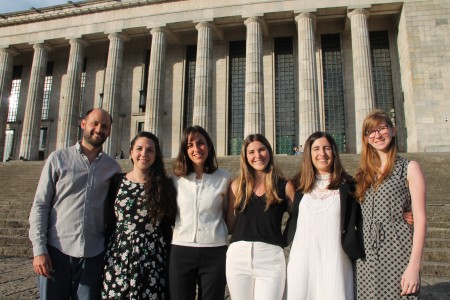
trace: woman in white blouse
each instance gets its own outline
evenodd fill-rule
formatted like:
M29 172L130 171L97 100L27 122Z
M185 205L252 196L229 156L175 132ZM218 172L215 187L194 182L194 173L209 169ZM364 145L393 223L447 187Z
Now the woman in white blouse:
M177 211L171 250L169 272L169 283L171 296L173 300L195 299L197 288L200 300L212 300L223 299L226 285L225 268L228 230L224 219L227 203L227 191L230 181L230 173L218 167L214 146L207 132L200 126L186 128L182 136L179 151L174 167L174 175L173 179L177 192Z
M341 163L336 143L329 133L321 132L315 132L306 140L300 175L294 183L297 187L288 233L288 241L293 238L287 270L287 300L314 299L335 299L350 300L354 298L352 259L361 258L364 254L357 231L361 216L359 204L355 200L352 194L354 187L352 179L344 170Z

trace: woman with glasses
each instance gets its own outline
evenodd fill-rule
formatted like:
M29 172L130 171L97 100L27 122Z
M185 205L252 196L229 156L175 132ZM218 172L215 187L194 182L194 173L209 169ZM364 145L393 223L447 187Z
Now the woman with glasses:
M426 218L425 205L426 200L424 176L418 163L414 161L409 161L397 155L396 140L396 129L388 116L383 111L375 110L368 115L363 122L361 162L355 177L357 185L355 195L361 205L363 220L363 239L366 257L357 261L356 282L358 299L416 299L420 286L419 272L424 245L426 226ZM403 213L412 209L414 226L408 225L403 218Z

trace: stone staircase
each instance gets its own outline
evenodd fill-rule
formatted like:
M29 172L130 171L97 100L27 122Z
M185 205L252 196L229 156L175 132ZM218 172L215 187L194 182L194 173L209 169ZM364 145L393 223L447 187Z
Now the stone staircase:
M35 191L44 162L34 162L12 161L5 163L0 163L0 256L28 257L32 256L31 245L28 239L28 218ZM423 169L427 182L427 215L428 227L422 274L426 275L450 277L450 175L444 168L450 164L450 153L415 153L413 154L402 154L405 158L418 161ZM286 176L292 177L299 170L302 156L284 156L275 157L277 164ZM231 171L235 177L239 174L239 156L234 156L218 158L220 167ZM359 156L352 154L342 154L341 158L346 169L353 175L359 163ZM132 166L129 160L118 160L124 172L130 170ZM174 159L165 159L166 169L171 173Z

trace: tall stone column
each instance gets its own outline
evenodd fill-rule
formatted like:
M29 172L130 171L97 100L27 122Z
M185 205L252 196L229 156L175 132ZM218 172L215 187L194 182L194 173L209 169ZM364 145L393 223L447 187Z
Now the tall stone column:
M196 62L195 85L194 97L193 120L193 124L201 126L208 131L210 124L210 108L212 96L212 71L213 67L212 60L213 39L212 34L213 29L211 24L207 22L201 22L196 25L196 29L198 30L197 55Z
M148 86L145 117L145 130L153 133L159 137L162 137L162 111L164 100L165 69L165 58L166 52L167 34L164 29L158 27L151 30L152 39L150 61L149 65Z
M369 12L364 9L356 9L351 12L348 15L351 21L352 52L353 60L354 93L355 101L355 116L356 138L356 147L357 153L360 153L361 149L362 124L365 117L375 106L375 102L371 62L369 34L367 20L369 16Z
M244 136L255 133L259 133L264 134L264 96L263 73L263 43L262 20L257 17L250 17L244 21L247 30L246 39L246 67L245 90L245 117Z
M42 44L33 44L34 52L28 92L25 113L23 124L23 128L20 149L20 156L28 160L37 160L38 158L39 145L40 127L42 112L42 107L44 88L46 70L48 53L51 49L49 46Z
M67 88L64 99L61 104L62 106L60 109L61 115L58 117L62 120L58 129L58 149L65 148L75 144L77 139L79 108L79 103L81 87L81 76L83 68L84 54L84 48L88 43L82 39L74 38L69 41L71 46L67 71Z
M298 75L299 79L299 143L303 145L309 136L320 129L320 116L318 98L317 77L315 51L315 26L316 16L310 13L300 13L295 19L297 23L298 31L298 51L299 71Z
M121 150L117 148L121 141L118 141L119 121L118 123L119 115L121 78L123 65L124 43L128 38L125 34L119 33L112 33L108 35L110 41L107 64L105 74L104 95L102 108L109 112L113 119L110 137L106 141L103 147L104 151L112 157L117 152Z
M13 64L14 55L15 56L19 53L11 49L10 49L1 48L0 51L0 162L2 159L4 154L5 134L8 113L9 107L9 98L11 91Z

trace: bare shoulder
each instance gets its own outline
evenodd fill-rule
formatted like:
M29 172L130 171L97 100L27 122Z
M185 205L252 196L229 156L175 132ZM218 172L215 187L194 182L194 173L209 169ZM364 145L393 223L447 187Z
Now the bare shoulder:
M408 165L407 174L407 180L411 189L418 188L424 189L426 184L425 183L425 178L421 168L418 162L414 161L410 161Z
M233 194L237 194L236 193L238 187L238 184L237 180L233 180L230 185L230 190Z
M293 182L288 181L285 188L285 192L287 197L290 202L293 202L294 197L295 193L295 189L293 184L291 183Z
M413 176L423 176L423 173L419 163L416 161L410 161L408 165L408 170L407 175L408 173L408 177Z

